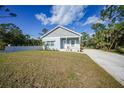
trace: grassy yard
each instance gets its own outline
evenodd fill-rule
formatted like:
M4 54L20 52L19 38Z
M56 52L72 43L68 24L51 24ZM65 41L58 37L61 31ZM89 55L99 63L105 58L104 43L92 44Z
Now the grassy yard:
M74 53L59 52L51 51L25 51L23 52L17 52L5 54L0 53L0 87L63 87L61 88L66 87L123 87L107 73L92 61L88 56L84 54Z
M110 52L117 53L123 55L124 55L124 47L120 48L119 48L115 50L113 50Z

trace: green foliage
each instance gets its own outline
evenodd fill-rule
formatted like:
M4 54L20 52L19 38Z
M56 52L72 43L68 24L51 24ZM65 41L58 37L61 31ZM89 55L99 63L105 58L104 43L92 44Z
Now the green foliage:
M124 48L119 48L117 49L119 53L124 54Z
M90 38L89 34L85 32L82 32L82 34L81 41L83 46L86 47L87 47L87 43Z
M110 25L111 24L117 23L117 21L123 21L124 17L124 6L122 5L123 6L119 5L121 6L117 5L107 5L101 12L101 19L104 20L108 21Z
M97 48L96 45L96 43L98 39L92 37L95 35L91 36L87 33L85 32L82 33L82 34L80 48L81 46L81 52L85 46L85 48ZM97 31L97 33L98 33L98 32ZM95 41L95 39L96 39L96 40Z
M0 24L0 40L2 40L1 43L2 41L1 46L4 46L10 44L14 46L27 46L38 45L42 45L42 40L38 39L40 40L38 40L31 38L30 39L30 35L25 35L23 34L21 29L14 24L10 23L6 24Z
M5 43L6 42L2 42L4 41L0 39L0 50L4 49Z
M104 24L98 23L92 25L92 29L94 29L96 31L100 31L104 29L106 29Z
M17 45L22 45L22 43L26 42L24 41L25 37L20 29L20 28L15 25L11 23L8 24L0 24L0 30L1 28L0 32L3 34L0 35L1 39L3 39L4 42L6 42L6 44Z
M47 30L49 29L43 28L41 33L38 34L43 35L47 33L49 31Z
M35 46L36 45L40 46L41 44L42 46L42 40L37 40L32 38L31 40L30 38L28 44L31 45Z
M124 38L124 6L120 6L110 5L111 6L107 6L102 10L100 15L102 20L104 21L104 24L97 23L92 25L92 29L94 29L95 33L93 36L93 39L92 37L95 47L98 48L107 50L116 49L121 45L121 46L124 45L124 40L123 42Z

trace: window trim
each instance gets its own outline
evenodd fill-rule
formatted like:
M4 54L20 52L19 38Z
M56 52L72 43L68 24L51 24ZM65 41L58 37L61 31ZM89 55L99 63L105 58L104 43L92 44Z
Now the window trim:
M75 40L71 40L71 46L74 47L76 43L75 44ZM73 41L73 45L72 43Z
M53 43L56 41L46 41L46 45L52 47L56 44Z

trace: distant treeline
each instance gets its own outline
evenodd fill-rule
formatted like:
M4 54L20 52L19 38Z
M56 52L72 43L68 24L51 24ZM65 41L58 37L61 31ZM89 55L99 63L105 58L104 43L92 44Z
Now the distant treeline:
M31 35L25 35L23 34L21 29L14 24L10 23L6 24L0 24L0 49L2 49L9 44L13 46L28 46L39 45L37 46L42 45L42 40L38 39L34 39L29 36Z

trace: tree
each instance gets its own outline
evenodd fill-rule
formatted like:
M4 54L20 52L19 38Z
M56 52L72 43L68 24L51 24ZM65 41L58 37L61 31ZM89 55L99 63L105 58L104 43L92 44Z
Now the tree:
M30 44L30 37L31 39L30 35L26 34L28 35L25 35L25 44L23 44L29 46Z
M116 26L120 26L118 25L123 26L123 24L122 24L124 21L124 6L118 6L112 5L110 6L106 6L105 9L104 8L101 12L101 19L108 22L108 25L107 25L109 29L110 33L110 43L109 50L111 50L113 48L117 48L119 40L118 39L122 36L123 32L123 28L122 27L120 28Z
M9 23L7 24L0 24L0 48L2 48L6 45L10 44L14 46L23 46L23 45L27 46L38 45L42 45L42 40L38 39L40 40L36 39L34 39L30 38L30 35L25 35L23 34L21 29L17 26L15 24Z
M103 24L98 23L94 24L93 23L92 29L96 30L95 31L95 33L93 37L93 40L96 45L96 47L103 49L106 49L110 51L111 49L115 49L119 46L121 41L124 38L122 38L124 34L124 6L119 6L111 5L109 6L105 6L105 7L101 12L100 16L101 18L105 23Z
M107 39L107 33L108 33L106 28L104 24L98 23L92 25L92 29L96 30L95 31L95 34L93 36L93 42L95 43L96 47L96 48L100 48L105 49L107 48L107 41L106 43Z
M3 11L8 14L4 15L0 15L0 18L12 17L16 17L18 15L16 14L11 12L9 8L7 8L3 5L0 5L0 11Z
M47 30L49 29L43 28L41 33L38 34L43 35L47 33L49 31Z
M117 5L109 5L105 6L105 7L101 12L101 19L107 21L110 26L111 26L116 23L122 22L124 18L124 5L121 6Z
M105 30L106 29L104 24L98 23L92 25L92 29L96 30L94 31L98 31Z
M116 49L118 45L123 46L124 46L124 22L120 22L120 23L115 25L115 31L119 31L118 32L116 36L118 37L114 39L116 39L114 46Z
M29 40L29 45L33 46L31 45L35 46L33 45L41 46L42 44L42 40L38 39L40 40L36 39L32 39L34 38L30 39Z
M18 45L22 45L24 43L25 39L25 38L24 34L23 34L21 29L14 24L11 23L7 24L3 24L6 25L6 29L5 27L6 33L4 37L4 41L8 44L15 45L17 46Z
M14 24L10 23L6 24L0 24L0 31L1 35L0 33L0 39L4 42L5 42L7 46L7 44L18 45L22 45L24 43L25 39L25 35L22 33L21 29Z
M82 45L85 47L87 47L87 43L90 37L88 33L84 32L82 32L82 38L81 36Z
M4 43L2 39L0 39L0 50L4 49L5 43L5 41Z

